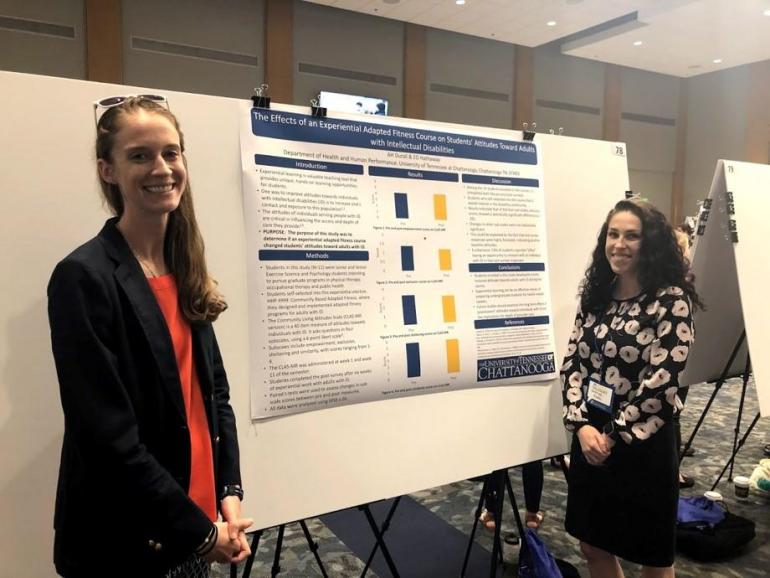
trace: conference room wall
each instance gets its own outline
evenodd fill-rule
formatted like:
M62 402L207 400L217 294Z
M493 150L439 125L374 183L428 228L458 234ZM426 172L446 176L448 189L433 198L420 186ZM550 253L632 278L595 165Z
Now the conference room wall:
M770 63L766 61L684 80L621 67L621 113L673 120L674 125L623 117L618 139L628 143L631 188L644 194L668 213L672 191L670 176L675 168L677 129L685 129L683 214L692 214L708 190L717 158L767 162L770 119ZM226 3L203 0L123 0L124 83L151 87L242 98L265 79L265 0L234 0ZM404 57L404 23L298 1L293 2L293 104L306 104L321 89L389 98L393 115L402 115ZM515 46L497 41L426 28L425 118L499 127L512 127ZM82 79L86 74L84 0L2 0L0 30L0 69ZM557 44L533 49L533 116L541 131L563 127L567 135L602 139L606 65L560 54ZM135 36L164 43L167 48L190 48L185 55L133 48ZM197 48L246 57L241 64L197 56ZM679 87L686 87L686 120L678 121ZM328 68L329 74L299 72L302 63ZM437 85L460 88L458 95L432 89ZM493 98L481 98L473 89L494 94Z
M744 161L757 163L770 163L770 108L768 104L770 100L770 59L748 65L749 75L748 96L745 116L747 120L746 128Z
M685 214L694 214L698 200L704 199L708 195L717 159L741 160L745 159L745 138L747 121L746 107L750 76L750 67L742 66L720 72L703 75L688 79L687 130L685 178L683 208Z
M311 100L321 90L388 99L391 115L402 116L403 101L404 24L398 21L374 17L299 1L295 1L293 14L294 30L293 86L294 98L293 104L309 106Z
M595 139L602 139L602 115L604 95L604 82L605 65L598 62L562 55L557 45L547 45L534 49L534 119L537 123L537 130L543 132L562 127L567 135Z
M513 121L513 100L515 46L497 41L435 29L429 27L426 32L426 118L432 120L511 129Z
M676 160L678 109L680 82L679 78L623 67L620 72L621 96L620 140L627 144L629 175L631 189L647 198L665 213L670 215L673 174Z
M122 4L124 84L205 94L244 98L264 81L264 6L262 0L237 0L224 3L201 0L124 0Z
M657 207L670 218L671 192L672 175L670 172L638 169L633 169L629 167L629 185L632 191L639 194ZM687 210L684 214L690 214Z
M84 0L49 0L34 2L26 0L3 0L0 11L3 22L0 26L0 69L11 71L80 79L84 79L86 74L85 59ZM30 29L40 31L32 34Z

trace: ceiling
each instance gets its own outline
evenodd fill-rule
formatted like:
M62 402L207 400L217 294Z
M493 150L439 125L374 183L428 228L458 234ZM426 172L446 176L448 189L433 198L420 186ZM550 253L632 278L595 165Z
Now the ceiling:
M314 3L531 47L557 42L565 54L681 77L689 77L770 58L770 0L465 0L465 5L458 5L455 0L306 0Z

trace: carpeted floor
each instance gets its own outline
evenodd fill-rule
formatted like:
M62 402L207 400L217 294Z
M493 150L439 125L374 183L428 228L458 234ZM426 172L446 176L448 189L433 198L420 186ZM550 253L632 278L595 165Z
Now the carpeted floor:
M459 575L481 488L481 483L462 481L416 493L402 500L385 539L403 578L445 578ZM694 442L695 455L685 459L682 471L696 478L695 488L682 491L682 495L699 495L709 489L731 454L735 424L741 391L741 380L727 381L721 389ZM679 555L676 562L676 574L681 577L766 577L770 571L770 502L754 495L746 502L736 501L732 484L724 478L718 487L731 511L755 520L757 536L741 554L727 561L703 564ZM319 545L319 551L329 576L336 578L360 576L373 540L358 509L307 521L310 532ZM576 542L563 529L567 487L562 472L545 462L545 481L541 507L547 514L539 534L555 556L573 563L583 576L589 576ZM299 578L322 576L297 524L287 527L281 557L281 578ZM759 420L736 460L735 475L749 475L762 455L762 447L770 441L770 419ZM691 387L682 419L683 436L686 440L713 390L713 385L703 384ZM493 533L481 529L477 534L467 577L487 576ZM261 541L251 574L255 578L270 577L277 530L269 529ZM746 396L741 436L759 410L751 382ZM516 576L517 547L506 545L504 549L505 564L497 576ZM516 499L523 503L519 468L512 468L510 472ZM382 558L378 557L367 576L391 576ZM514 529L513 514L507 504L503 522L503 532ZM228 578L230 569L218 565L211 574L216 578ZM638 567L623 563L627 576L639 575ZM388 504L379 504L375 510L376 515L383 517Z

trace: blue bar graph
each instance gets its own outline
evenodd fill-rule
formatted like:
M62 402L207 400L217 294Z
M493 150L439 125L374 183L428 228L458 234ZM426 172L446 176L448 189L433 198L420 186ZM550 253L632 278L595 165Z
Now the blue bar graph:
M417 320L415 299L415 295L402 295L402 302L404 325L417 325Z
M420 360L419 343L406 343L407 369L407 377L419 377L421 373Z
M409 217L408 202L407 193L399 193L394 193L395 205L396 218L402 219L408 219Z
M414 252L412 246L401 246L401 265L402 271L414 271Z

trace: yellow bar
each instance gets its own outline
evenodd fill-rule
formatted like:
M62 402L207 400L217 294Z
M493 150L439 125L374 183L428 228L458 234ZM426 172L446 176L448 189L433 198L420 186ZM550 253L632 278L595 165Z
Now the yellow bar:
M439 264L440 270L445 271L452 270L451 249L439 249Z
M433 198L434 200L434 212L436 220L447 220L447 213L446 194L434 194Z
M453 295L443 295L442 299L443 319L445 323L452 323L456 322L456 315L455 300Z
M450 339L446 340L447 360L447 369L448 373L456 373L460 372L459 343L459 339Z

